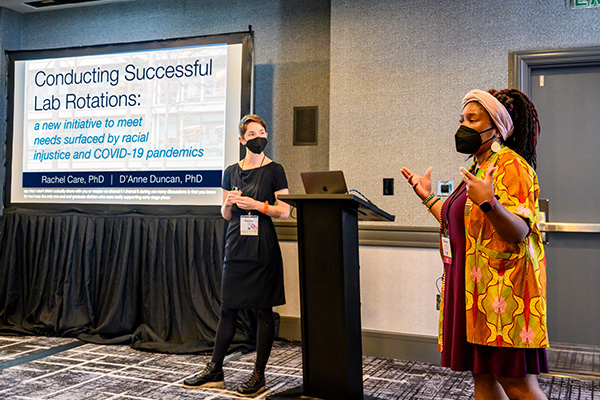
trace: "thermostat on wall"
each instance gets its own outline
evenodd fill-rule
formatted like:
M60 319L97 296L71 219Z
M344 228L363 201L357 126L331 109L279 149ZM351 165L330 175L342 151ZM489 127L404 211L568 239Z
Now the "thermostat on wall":
M438 181L437 184L437 195L440 196L448 196L452 193L453 189L453 181Z

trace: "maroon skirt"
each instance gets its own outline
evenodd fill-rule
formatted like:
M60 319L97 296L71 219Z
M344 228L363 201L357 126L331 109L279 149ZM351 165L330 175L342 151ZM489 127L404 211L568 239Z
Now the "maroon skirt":
M442 209L442 215L445 225L449 228L452 256L452 263L444 265L445 271L443 345L443 350L441 356L441 365L450 368L455 371L470 371L474 374L490 374L503 377L523 377L529 374L538 374L549 371L545 348L526 349L520 348L508 348L478 345L467 342L466 337L465 271L465 254L466 244L464 232L464 209L467 197L465 188L462 184L445 203Z

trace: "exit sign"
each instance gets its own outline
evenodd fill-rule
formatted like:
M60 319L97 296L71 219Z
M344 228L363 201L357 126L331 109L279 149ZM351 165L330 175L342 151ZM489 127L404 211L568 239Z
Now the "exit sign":
M600 7L600 0L569 0L570 2L570 8L572 9L591 8L596 7Z

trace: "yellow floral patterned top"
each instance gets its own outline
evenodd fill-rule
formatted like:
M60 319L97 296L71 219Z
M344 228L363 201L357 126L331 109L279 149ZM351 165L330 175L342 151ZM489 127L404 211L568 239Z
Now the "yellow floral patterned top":
M539 188L536 173L523 158L507 147L493 155L481 165L477 175L481 179L491 162L498 167L493 177L495 193L502 205L509 211L522 217L529 225L530 233L522 243L506 243L496 232L481 210L467 198L465 210L466 260L465 270L467 341L476 344L500 347L531 348L541 348L548 347L546 316L546 261L539 226L539 209L538 204Z

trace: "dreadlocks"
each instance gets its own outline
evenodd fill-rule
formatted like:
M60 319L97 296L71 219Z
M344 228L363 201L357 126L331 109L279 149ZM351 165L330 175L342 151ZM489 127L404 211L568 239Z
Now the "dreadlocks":
M535 169L536 167L536 150L537 140L540 134L540 126L536 108L527 96L519 90L513 89L506 89L499 91L492 88L487 91L501 102L508 111L513 121L514 127L514 131L512 135L503 143L520 155Z

